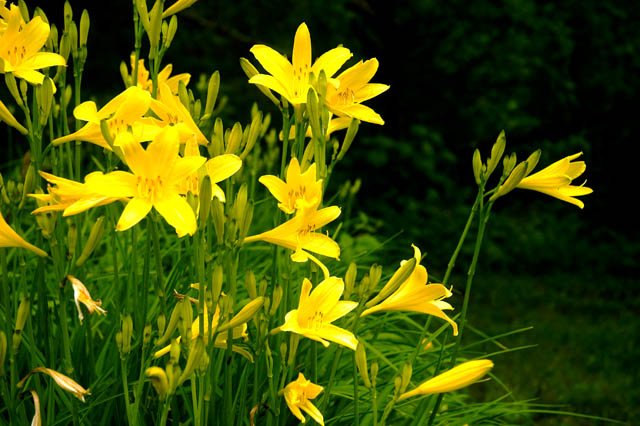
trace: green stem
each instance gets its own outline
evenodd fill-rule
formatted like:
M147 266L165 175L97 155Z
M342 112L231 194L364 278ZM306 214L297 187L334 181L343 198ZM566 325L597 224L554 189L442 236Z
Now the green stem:
M124 395L126 410L127 419L129 425L134 425L135 423L131 416L132 412L131 408L131 404L129 396L128 380L127 378L128 372L126 359L121 359L121 369L122 383Z
M283 146L281 156L281 161L280 176L283 180L285 177L284 173L287 162L288 156L289 134L291 126L288 106L284 105L281 110L283 117L283 126L282 130L283 136Z

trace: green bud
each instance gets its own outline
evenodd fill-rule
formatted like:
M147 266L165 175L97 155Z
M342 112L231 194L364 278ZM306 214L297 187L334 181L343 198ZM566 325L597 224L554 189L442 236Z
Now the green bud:
M215 106L216 101L218 96L220 85L220 76L219 71L214 71L216 72L212 73L208 83L207 90L207 94L205 108L205 115L211 116Z
M539 149L535 151L527 158L526 162L527 164L527 169L525 173L525 176L529 175L535 168L539 161L541 154L541 150Z
M254 273L250 270L246 273L245 280L245 285L247 289L249 296L252 300L257 298L256 279Z
M400 375L396 375L394 379L394 399L396 398L400 395L402 387L402 376Z
M164 400L166 397L169 389L168 378L165 370L160 367L154 366L145 369L145 376L150 380L152 385L156 391L160 400Z
M371 369L371 378L372 386L376 387L375 386L376 381L379 369L379 366L377 360L375 360L372 362Z
M177 364L179 360L180 354L180 346L176 339L174 339L173 341L172 339L170 346L170 350L169 363L172 364Z
M78 48L78 30L76 24L72 21L69 26L69 30L68 28L69 34L69 41L71 49L72 54L74 55L74 59L77 54Z
M162 312L158 315L157 320L158 334L160 335L164 334L165 329L166 325L166 316Z
M184 344L189 344L191 341L191 326L193 319L193 308L189 298L185 297L181 303L176 306L180 305L180 318L178 322L178 330Z
M121 352L122 354L122 331L118 331L115 336L115 340L117 348L120 354Z
M214 157L220 155L224 152L224 129L222 120L219 116L214 123L214 127L213 132L211 138L211 143L208 148L211 157Z
M152 332L152 327L150 323L146 323L143 332L143 347L147 347L149 344L151 340Z
M212 209L213 215L212 215L215 232L216 232L217 242L219 245L223 244L224 238L224 228L225 222L224 207L217 197L212 200Z
M251 151L255 145L260 135L262 124L262 113L258 112L257 114L253 115L251 124L248 130L247 142L240 157L243 161Z
M132 86L132 81L127 64L123 61L121 61L119 69L121 76L121 77L126 88ZM131 73L135 72L132 68Z
M247 201L247 187L246 183L243 183L237 193L235 201L233 210L233 214L235 218L238 223L242 223L246 213Z
M184 304L191 304L187 297L177 302L173 310L166 329L163 335L155 342L156 346L160 346L164 344L171 338L181 319L183 314Z
M223 331L237 327L247 322L253 318L259 311L262 307L264 303L264 297L259 297L249 302L247 305L246 305L228 322L219 326L218 328L218 332L223 332Z
M64 13L64 21L65 29L67 28L71 21L73 17L73 12L70 4L69 1L65 1L63 13Z
M369 284L368 291L373 291L377 286L380 281L382 273L382 267L376 264L373 264L370 268L369 274L369 278L370 282Z
M283 294L283 290L281 286L277 284L273 291L272 296L272 301L269 313L270 317L271 316L275 315L281 301Z
M351 262L347 270L344 281L345 285L344 298L345 300L349 299L353 291L357 274L357 266L355 262Z
M337 161L340 161L345 156L351 145L357 133L360 122L358 119L353 118L350 123L346 133L339 153L338 152Z
M215 305L217 303L220 297L223 280L223 267L219 264L215 264L212 277L212 297Z
M324 102L326 98L327 84L327 77L325 72L322 68L317 79L317 85L316 85L320 102L320 105L324 105Z
M239 229L239 233L238 237L239 241L243 241L247 235L252 221L254 209L254 203L251 199L247 204L246 210L244 215L243 220L240 224Z
M478 184L479 186L483 179L483 175L482 171L483 165L482 163L480 151L476 148L473 155L472 164L474 177L477 184Z
M503 160L503 176L501 176L505 179L510 175L514 168L517 162L517 157L515 153L513 153L509 156L505 156Z
M0 330L0 377L4 376L4 363L6 358L7 348L7 339L6 335L4 331Z
M506 145L506 139L504 130L502 130L492 148L490 157L487 161L487 170L485 176L486 181L494 171L503 155Z
M408 260L395 272L391 278L375 298L366 303L365 307L370 308L385 299L390 295L404 282L409 278L415 268L417 263L415 258Z
M68 63L68 59L71 51L71 47L70 38L68 32L64 31L63 34L61 38L60 45L60 54Z
M251 62L244 58L240 58L240 65L242 69L245 73L249 79L258 74L260 72L255 68ZM272 94L271 90L261 85L256 85L259 90L269 99L277 106L280 106L280 101Z
M264 296L266 294L267 286L268 288L268 283L266 279L262 279L259 284L259 294L260 296Z
M24 328L26 322L30 314L30 299L27 295L27 297L23 297L19 305L16 317L16 320L13 334L13 338L12 345L14 354L18 352L22 337L22 332Z
M34 10L33 17L40 17L44 23L49 24L49 21L44 12L40 7L35 7Z
M527 161L524 161L516 166L513 170L509 176L496 192L491 196L490 201L493 201L500 197L505 195L512 191L520 182L526 175L527 169L528 168Z
M196 368L199 367L206 349L205 346L203 336L199 335L192 344L187 361L186 365L183 371L178 380L178 386L180 385L191 376Z
M18 105L23 105L23 101L18 90L17 82L13 73L5 73L5 79L6 85Z
M89 15L86 9L82 13L80 21L79 44L81 48L86 46L87 42L88 34L90 26L90 20Z
M284 342L283 341L280 345L280 353L281 359L285 359L286 357L288 347L286 343Z
M147 0L135 0L135 5L140 19L146 32L149 33L150 31L150 24L147 6Z
M156 1L149 14L149 28L147 32L150 44L150 53L149 58L155 58L156 52L160 38L161 28L162 24L163 0L156 0Z
M176 15L172 16L169 22L168 29L166 35L165 48L168 48L171 44L174 38L177 31L178 25L177 17L175 16Z
M102 135L108 144L109 146L113 148L114 140L114 138L110 131L109 124L108 124L106 119L102 119L100 122L100 128Z
M212 191L211 182L209 176L205 175L201 181L199 191L199 213L200 229L204 230L206 226L209 216L211 209Z
M58 40L59 34L56 25L52 23L50 26L50 31L49 36L47 42L48 49L53 52L57 52L59 47Z
M412 366L410 361L407 361L403 364L401 376L402 378L402 385L400 391L403 394L407 387L409 385L412 374Z
M239 150L242 139L243 134L242 127L240 123L236 122L233 127L230 134L226 145L225 154L237 154Z
M39 87L38 95L39 93L38 102L40 118L40 124L43 128L49 117L51 111L51 107L53 103L54 84L52 79L48 77L45 77L42 84Z
M97 219L92 228L89 236L86 243L80 256L76 262L76 266L78 267L82 266L92 253L100 242L102 238L104 231L104 216L102 216Z
M371 387L371 383L369 378L367 362L366 353L364 346L362 342L358 342L355 354L355 359L358 371L366 387L369 388Z
M26 81L21 79L19 83L20 92L23 99L27 99L28 89L28 85Z
M131 316L132 315L126 314L121 315L122 329L122 344L121 357L128 354L131 349L131 342L133 334L133 324Z
M30 163L26 173L25 178L24 184L22 190L22 195L21 200L19 205L19 209L22 209L29 193L32 193L35 187L36 175L35 167L33 163Z
M178 96L180 100L180 101L191 113L191 100L189 96L189 93L183 80L180 80L178 84Z
M23 1L25 0L19 0L18 5L18 7L23 18L25 22L29 22L30 21L28 9L26 3Z
M315 91L313 88L309 88L307 96L307 113L309 117L309 121L312 131L313 137L317 139L323 137L320 124L320 118L318 104L318 99Z
M69 220L67 220L68 227L67 238L67 245L68 253L67 255L69 259L73 258L76 249L78 237L78 232L77 225Z

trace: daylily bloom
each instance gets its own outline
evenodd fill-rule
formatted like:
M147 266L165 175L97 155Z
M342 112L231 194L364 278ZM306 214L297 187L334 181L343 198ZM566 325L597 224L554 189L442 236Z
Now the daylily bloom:
M185 178L202 166L206 159L199 156L179 157L178 152L179 147L177 130L172 127L166 127L159 132L145 150L128 132L121 147L127 164L133 173L122 171L111 172L90 183L92 191L109 197L122 198L131 198L119 219L116 229L122 231L129 229L145 217L154 207L176 231L179 237L195 233L197 226L194 211L185 199L179 194L179 186Z
M163 11L162 19L165 19L172 15L177 13L189 7L194 4L198 0L178 0L168 8Z
M179 138L180 142L185 142L188 140L194 139L200 144L204 145L208 144L208 140L202 133L194 121L189 112L177 96L173 94L167 83L159 83L159 93L158 100L152 99L150 105L151 110L163 121L156 123L160 126L172 125L176 127L179 132Z
M8 225L0 211L0 247L19 247L24 248L42 257L47 257L47 253L35 246L27 242L22 238Z
M17 5L11 4L9 9L1 8L0 12L6 23L6 28L0 35L0 58L3 62L3 73L11 72L16 76L34 84L43 84L44 74L34 70L54 66L66 66L66 60L58 54L49 52L39 52L49 38L50 26L38 15L26 24Z
M321 201L322 197L322 179L316 181L316 167L315 163L310 165L306 171L302 173L297 159L293 157L287 169L286 183L276 176L270 175L264 175L259 178L259 182L265 185L270 192L279 202L278 207L286 213L290 214L303 209L315 209Z
M307 25L303 22L298 28L295 34L292 61L291 63L282 55L266 45L254 45L250 50L259 62L270 75L259 74L250 78L249 83L264 86L278 93L294 105L306 103L308 91L310 87L309 80L310 72L317 77L323 69L327 78L332 77L352 55L348 48L338 47L332 49L322 55L312 64L312 55L310 35Z
M158 85L167 84L171 90L172 93L177 94L180 80L184 82L185 86L188 85L191 76L187 73L178 74L170 77L172 70L172 64L167 64L158 74ZM142 89L151 92L153 84L151 79L149 77L149 73L144 64L144 59L139 59L138 63L137 86ZM131 64L131 72L130 77L132 77L135 69L135 56L133 53L130 58Z
M358 342L355 336L349 331L336 326L331 323L347 314L357 307L358 303L353 301L339 301L344 291L344 282L341 278L329 277L316 286L311 292L312 284L308 279L304 278L300 294L298 308L287 313L285 317L285 323L279 327L281 331L291 331L322 343L325 347L329 346L329 341L345 346L355 351Z
M300 371L298 378L294 381L286 385L283 391L286 403L291 411L302 423L306 422L301 410L303 410L307 413L318 423L324 426L323 415L316 406L308 400L314 399L323 391L323 387L313 383L305 378Z
M66 277L72 285L74 293L74 300L77 307L79 319L81 323L84 317L80 307L80 303L85 305L90 313L98 312L99 314L106 315L106 311L101 307L102 303L101 300L93 300L88 290L80 280L71 275L67 275Z
M420 250L414 245L414 256L416 260L416 266L409 278L400 285L395 292L380 303L362 312L361 316L365 316L375 312L386 310L413 311L435 316L448 322L453 328L454 335L458 334L457 324L446 315L442 310L451 310L454 308L449 304L441 300L452 295L451 291L440 284L427 284L428 275L425 267L419 264L421 257Z
M114 139L114 146L122 145L120 138L125 134L129 134L129 128L137 141L151 141L161 128L153 118L143 117L148 111L151 101L150 93L135 86L132 86L111 100L102 108L98 111L95 102L91 101L83 102L74 109L74 118L89 122L76 132L53 140L53 144L57 145L74 140L80 140L93 143L111 151L112 148L103 136L100 125L101 120L106 120L111 135Z
M209 335L209 329L213 330L217 330L220 317L220 309L218 305L216 308L215 313L211 321L211 327L209 328L207 321L204 321L204 335L207 339ZM248 335L246 322L232 329L233 339L246 339ZM224 331L215 335L214 347L225 349L227 346L227 342L228 332ZM199 335L199 325L200 319L198 315L192 323L191 330L191 337L192 343ZM245 349L236 345L232 345L232 350L253 361L253 355ZM171 345L167 345L167 346L155 352L153 356L154 358L158 358L170 352ZM204 306L204 317L208 318L208 312L206 304ZM176 339L177 343L181 340L180 336Z
M338 259L340 254L340 248L338 244L327 235L314 231L336 219L340 215L341 211L339 207L335 206L331 206L318 210L304 211L288 221L269 231L256 235L245 238L243 243L248 243L258 241L263 241L285 247L295 251L292 257L293 260L302 262L306 261L306 250L315 253Z
M4 122L18 130L18 131L24 135L28 133L27 129L22 126L11 113L1 100L0 103L0 121Z
M346 116L373 123L383 125L384 123L380 115L370 108L361 103L378 95L388 90L390 86L384 84L368 83L376 72L378 67L378 60L374 58L364 62L360 61L355 65L342 72L337 78L339 85L335 86L331 84L327 85L326 105L330 111L340 116Z
M22 388L30 376L36 373L42 373L48 375L53 378L57 385L66 391L71 393L83 402L85 402L85 396L90 394L90 392L70 378L54 370L43 367L36 367L27 374L17 385L18 388Z
M586 169L586 165L584 161L571 162L582 154L582 152L576 154L566 157L552 164L540 171L534 174L524 178L517 184L516 188L535 190L575 205L580 208L584 208L584 203L575 197L589 194L594 191L589 187L571 185L572 180L580 176Z
M489 372L494 366L493 361L484 359L486 360L480 360L468 361L457 366L428 380L412 390L401 395L397 400L400 401L418 395L425 395L448 392L460 389L476 382Z

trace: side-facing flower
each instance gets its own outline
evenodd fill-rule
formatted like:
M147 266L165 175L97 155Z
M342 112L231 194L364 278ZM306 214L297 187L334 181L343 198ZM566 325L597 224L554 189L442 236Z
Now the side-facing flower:
M340 254L340 248L338 244L327 235L314 231L331 222L337 218L341 212L340 208L336 206L332 206L317 210L304 211L288 221L269 231L256 235L245 238L243 243L248 243L258 241L263 241L285 247L295 251L291 258L297 261L306 261L306 251L307 251L338 259Z
M305 104L310 86L309 77L312 72L317 77L323 69L327 78L332 77L352 55L348 49L343 47L336 47L323 54L312 64L312 55L310 34L307 25L303 22L298 28L295 34L292 61L291 63L282 55L273 49L265 45L254 45L250 50L259 62L270 75L259 74L250 78L249 83L264 86L278 93L285 98L292 104Z
M394 293L378 304L363 311L361 316L365 316L375 312L386 310L413 311L435 316L446 321L452 326L454 335L458 334L457 324L446 315L442 310L452 310L453 308L450 304L441 300L452 295L452 294L447 288L440 284L427 284L428 276L426 268L419 264L421 257L420 250L414 245L414 256L416 260L416 266L408 279L401 284Z
M315 163L310 165L306 171L302 173L297 159L293 157L287 169L286 182L273 175L264 175L259 178L259 182L266 186L271 193L279 202L278 207L286 213L291 214L297 210L308 209L315 209L321 201L322 197L322 179L316 181L316 167Z
M0 100L0 121L4 122L18 130L18 131L24 135L28 133L27 129L23 127L11 113L7 107Z
M465 362L428 380L412 390L401 395L397 400L400 401L418 395L426 395L454 391L470 385L478 381L492 369L494 365L492 361L484 359Z
M293 310L286 314L284 323L279 330L293 332L322 343L326 348L330 341L351 349L355 351L358 342L354 334L330 323L346 315L357 307L358 303L353 301L339 301L344 291L344 282L341 278L329 277L316 286L311 292L312 284L308 279L304 278L300 294L298 309Z
M361 61L341 73L337 78L339 85L335 86L331 84L327 86L326 104L330 111L340 116L346 116L376 124L383 125L384 121L379 114L369 107L361 103L376 96L388 90L390 86L384 84L370 83L369 82L376 72L378 68L378 60L374 58L363 62Z
M307 413L318 423L324 426L323 415L316 406L308 400L314 399L323 391L323 387L313 383L305 378L300 371L298 378L294 381L286 385L283 391L286 403L291 411L303 424L307 421L301 411L302 409Z
M27 242L22 238L8 225L0 211L0 247L19 247L24 248L42 257L47 257L47 253L35 246Z
M27 374L16 386L19 388L23 387L30 376L36 373L42 373L50 376L56 383L59 386L66 391L71 393L83 402L85 402L85 395L91 395L89 391L67 376L56 371L45 367L36 367Z
M180 195L179 188L185 178L202 166L206 159L199 156L180 157L178 153L179 147L177 130L172 127L166 127L159 132L146 150L128 133L121 147L127 164L132 172L119 171L111 172L98 179L92 180L90 186L92 191L108 197L123 198L131 198L121 215L116 227L118 231L123 231L135 225L147 215L154 207L176 231L179 237L195 234L197 226L194 211L185 199Z
M89 292L83 283L75 277L71 275L67 275L66 278L72 285L74 293L74 300L77 307L79 320L82 322L84 318L80 307L80 303L84 304L90 314L96 312L103 315L106 315L106 311L101 307L102 303L101 300L93 300Z
M50 26L38 15L26 24L17 5L11 4L9 9L3 8L2 12L6 25L5 31L0 34L0 58L3 62L2 73L11 72L16 76L34 84L42 84L45 75L35 70L53 66L63 66L67 63L62 56L49 52L40 52L49 36Z
M173 68L172 64L167 64L158 74L158 85L167 84L171 90L172 93L177 94L179 83L181 80L186 85L189 83L191 75L187 73L183 73L172 76L170 76ZM144 64L144 59L138 59L138 72L136 80L138 87L151 93L153 84L151 79L149 77L149 73ZM128 78L132 78L135 71L135 56L133 53L130 58L131 64L131 73Z
M162 127L169 125L175 126L179 132L179 138L180 142L185 142L189 140L196 140L200 144L204 145L208 144L207 139L197 126L189 112L177 96L173 94L168 84L164 83L159 83L159 95L157 100L152 99L150 105L151 110L162 120L157 124Z

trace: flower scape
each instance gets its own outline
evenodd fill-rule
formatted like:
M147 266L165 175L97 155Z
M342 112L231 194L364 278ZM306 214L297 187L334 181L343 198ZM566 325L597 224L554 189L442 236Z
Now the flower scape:
M284 52L256 43L240 61L249 93L255 88L276 105L272 113L253 108L248 123L225 124L219 99L220 74L212 72L199 95L191 75L176 64L162 63L177 31L179 14L196 0L172 2L136 0L134 4L135 47L121 64L122 90L105 102L86 100L80 80L91 47L87 42L91 22L86 10L79 15L65 2L63 23L50 23L42 9L0 1L0 63L9 94L0 102L0 118L29 150L22 176L9 171L0 181L0 249L2 273L0 312L0 424L171 424L280 425L304 423L364 425L407 424L482 424L484 403L493 420L515 415L513 406L499 401L472 403L465 388L481 380L476 388L494 386L491 356L460 344L467 324L473 273L466 284L449 282L456 258L469 232L465 227L443 278L432 281L419 248L405 242L406 260L379 259L385 265L344 262L343 236L353 232L345 215L344 200L330 184L334 167L340 167L356 137L361 122L381 126L386 122L367 102L391 89L389 85L373 82L380 64L376 58L358 59L342 44L321 54L312 49L310 29L303 21L295 31L292 52ZM476 246L480 246L493 204L518 188L538 191L582 208L585 204L576 198L593 192L589 187L571 185L587 168L575 153L531 175L540 155L538 151L521 164L504 155L506 140L502 132L485 162L477 150L472 159L478 194L469 221L478 220ZM501 163L502 176L489 180ZM475 252L470 271L479 259Z

